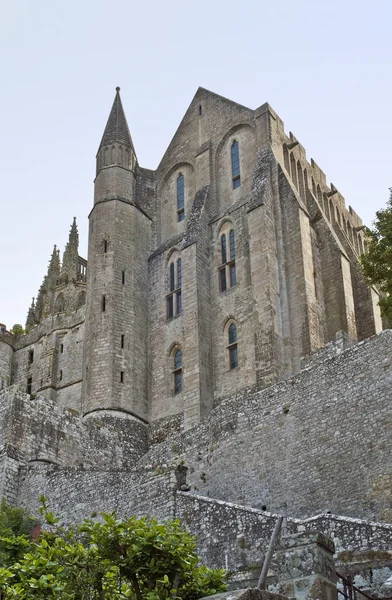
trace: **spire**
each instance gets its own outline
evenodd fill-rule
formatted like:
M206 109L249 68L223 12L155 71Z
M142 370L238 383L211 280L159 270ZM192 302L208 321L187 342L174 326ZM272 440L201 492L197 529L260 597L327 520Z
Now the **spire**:
M51 257L48 268L47 278L48 280L48 284L50 288L54 288L57 284L57 282L60 276L60 263L58 250L55 244L53 250Z
M40 323L43 318L50 312L50 308L52 296L51 292L54 292L60 277L60 260L56 244L54 246L49 263L47 273L44 278L37 295L36 301L30 307L27 319L26 326L30 321L34 321L34 324ZM30 327L33 326L29 324Z
M79 239L76 221L76 217L74 217L72 225L70 231L69 236L69 240L67 244L63 255L63 259L60 278L62 282L67 282L70 280L76 279L77 275L78 267L78 251Z
M30 329L37 324L37 322L35 316L35 309L36 311L35 303L35 299L33 296L31 305L28 311L28 313L26 321L25 329L28 330Z
M119 143L131 149L136 158L136 154L128 126L120 96L120 87L116 87L116 94L108 120L106 126L98 151L104 146L108 146L114 143Z

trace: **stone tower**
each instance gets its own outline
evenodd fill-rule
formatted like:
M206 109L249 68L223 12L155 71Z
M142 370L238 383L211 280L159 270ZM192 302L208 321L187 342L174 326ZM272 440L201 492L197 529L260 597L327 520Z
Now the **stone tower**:
M116 94L106 127L97 153L94 206L89 216L89 237L88 256L89 272L87 288L86 323L86 334L84 346L83 415L105 410L115 411L143 423L147 422L147 350L148 328L147 298L148 294L148 258L150 251L150 219L137 203L136 192L138 169L136 154L120 98L120 88L116 88Z

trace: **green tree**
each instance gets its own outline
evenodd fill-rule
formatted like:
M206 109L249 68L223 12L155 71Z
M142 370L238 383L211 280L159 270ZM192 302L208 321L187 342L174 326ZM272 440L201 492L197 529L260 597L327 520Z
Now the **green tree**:
M18 324L14 324L10 332L16 336L24 333L25 332L22 326L23 325Z
M21 559L32 544L32 539L39 526L37 521L28 515L27 511L21 508L12 507L8 506L4 499L3 499L0 505L0 566L9 566Z
M0 569L0 587L5 593L7 599L68 600L118 600L123 599L142 600L172 600L179 598L186 600L196 600L202 596L224 591L226 587L223 570L213 570L200 566L196 550L195 538L183 529L177 520L160 524L153 519L131 517L126 520L118 519L115 514L101 514L102 521L86 520L80 525L72 528L59 527L55 518L44 503L42 513L50 529L42 532L40 537L32 543L22 558L13 564Z
M392 188L390 188L390 196L385 209L377 211L375 220L373 224L372 228L366 230L367 236L367 252L361 258L362 267L365 277L369 283L376 285L381 294L380 303L381 313L392 327Z

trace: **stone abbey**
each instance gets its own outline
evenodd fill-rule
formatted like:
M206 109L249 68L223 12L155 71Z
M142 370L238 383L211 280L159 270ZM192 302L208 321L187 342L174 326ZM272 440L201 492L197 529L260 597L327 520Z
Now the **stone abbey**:
M267 103L254 111L199 87L156 171L139 166L118 89L97 154L94 202L89 218L88 262L78 255L78 233L75 220L61 261L56 247L37 297L28 313L26 334L14 335L2 327L0 338L0 375L1 489L8 501L34 508L36 499L43 491L64 518L82 518L95 509L182 516L196 533L216 526L217 513L224 528L224 511L234 510L237 528L244 514L248 529L262 507L275 511L287 500L292 516L304 519L327 510L350 517L392 521L392 478L390 404L392 376L390 331L383 331L377 291L363 281L358 257L364 252L363 222L313 161L293 134L287 136L281 119ZM220 543L230 546L234 570L253 558L232 548L233 529ZM211 563L221 566L207 543L203 556ZM213 497L216 501L214 516L208 516Z

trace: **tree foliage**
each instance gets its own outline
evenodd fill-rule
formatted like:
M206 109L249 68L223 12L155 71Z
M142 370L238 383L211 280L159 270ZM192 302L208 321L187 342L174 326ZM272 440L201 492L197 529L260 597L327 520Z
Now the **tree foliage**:
M25 333L25 331L22 326L23 325L18 324L14 324L10 331L15 336Z
M16 561L0 568L0 587L5 593L6 599L69 600L118 600L123 599L142 600L174 600L178 598L186 600L196 600L200 597L224 591L226 587L223 570L213 570L200 566L196 550L195 538L182 528L178 520L159 524L153 519L131 517L123 521L114 514L101 514L102 521L86 520L78 527L62 528L43 500L41 512L49 527L35 541L22 536L25 541L24 554Z
M367 229L367 252L361 258L363 272L369 283L376 285L381 294L380 303L381 313L392 327L392 188L390 188L390 196L385 209L377 211L375 220L371 229Z

